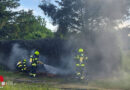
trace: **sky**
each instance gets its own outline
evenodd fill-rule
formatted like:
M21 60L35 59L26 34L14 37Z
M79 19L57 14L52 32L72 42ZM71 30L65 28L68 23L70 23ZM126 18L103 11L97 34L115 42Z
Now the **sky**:
M45 18L45 19L47 23L46 22L46 27L52 30L52 31L56 31L57 27L58 26L53 26L51 23L51 19L44 15L44 13L38 6L41 2L43 0L20 0L20 5L16 10L16 11L24 9L26 11L30 10L29 9L33 10L34 15L36 16L40 16L44 18Z
M47 23L46 22L46 27L50 29L54 32L57 30L57 26L53 26L51 23L51 19L44 15L44 13L38 6L41 2L43 0L20 0L20 7L19 7L15 10L19 10L17 11L24 9L26 11L30 10L29 9L33 10L34 15L36 16L40 16L44 18L45 18L45 19ZM120 24L119 23L119 28L122 28L130 25L130 20L128 21L126 21ZM54 1L52 0L47 0L49 1ZM51 2L53 3L55 2Z

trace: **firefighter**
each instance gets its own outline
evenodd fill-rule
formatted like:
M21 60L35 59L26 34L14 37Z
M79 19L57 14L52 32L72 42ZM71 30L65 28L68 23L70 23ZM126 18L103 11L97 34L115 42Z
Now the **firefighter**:
M16 67L18 71L22 72L26 72L27 70L27 66L26 59L22 60L24 61L18 61L17 66L18 67Z
M22 70L23 72L27 72L27 62L25 58L22 62Z
M87 63L88 57L85 56L84 49L80 48L79 47L78 52L75 58L76 62L76 77L82 80L86 78L86 73L87 75L86 71L87 67L86 69L87 65Z
M30 58L31 63L30 61L31 65L30 76L32 77L36 77L37 63L38 65L39 53L40 55L39 51L36 50L33 56L31 57Z

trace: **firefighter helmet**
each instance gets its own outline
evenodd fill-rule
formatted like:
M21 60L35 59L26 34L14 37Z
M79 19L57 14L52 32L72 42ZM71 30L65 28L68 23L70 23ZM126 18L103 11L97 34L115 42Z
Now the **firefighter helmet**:
M35 54L38 55L40 54L39 51L35 51Z
M83 52L85 51L81 48L77 51L81 53L82 52Z

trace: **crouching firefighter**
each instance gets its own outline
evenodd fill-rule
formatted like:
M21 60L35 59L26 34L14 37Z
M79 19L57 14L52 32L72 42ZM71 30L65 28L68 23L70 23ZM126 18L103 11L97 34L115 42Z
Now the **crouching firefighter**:
M37 66L39 57L39 53L40 55L39 51L35 51L34 55L30 57L31 68L30 69L30 73L29 73L31 77L36 77Z
M23 72L27 72L27 63L25 58L23 61L18 61L16 68L18 71Z
M76 78L83 80L83 79L87 79L87 63L88 57L84 55L85 53L84 54L84 49L80 48L79 50L78 48L78 52L75 58L76 62Z

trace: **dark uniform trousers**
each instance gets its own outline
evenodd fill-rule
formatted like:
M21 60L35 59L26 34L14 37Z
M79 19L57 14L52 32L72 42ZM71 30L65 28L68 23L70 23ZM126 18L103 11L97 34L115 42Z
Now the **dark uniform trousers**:
M80 56L82 55L77 55L76 58L76 74L77 78L81 79L85 79L87 75L86 76L87 72L87 59L89 58L85 57L83 56L85 55Z
M37 65L39 56L35 55L34 55L32 59L31 65L30 76L35 77L36 77Z

